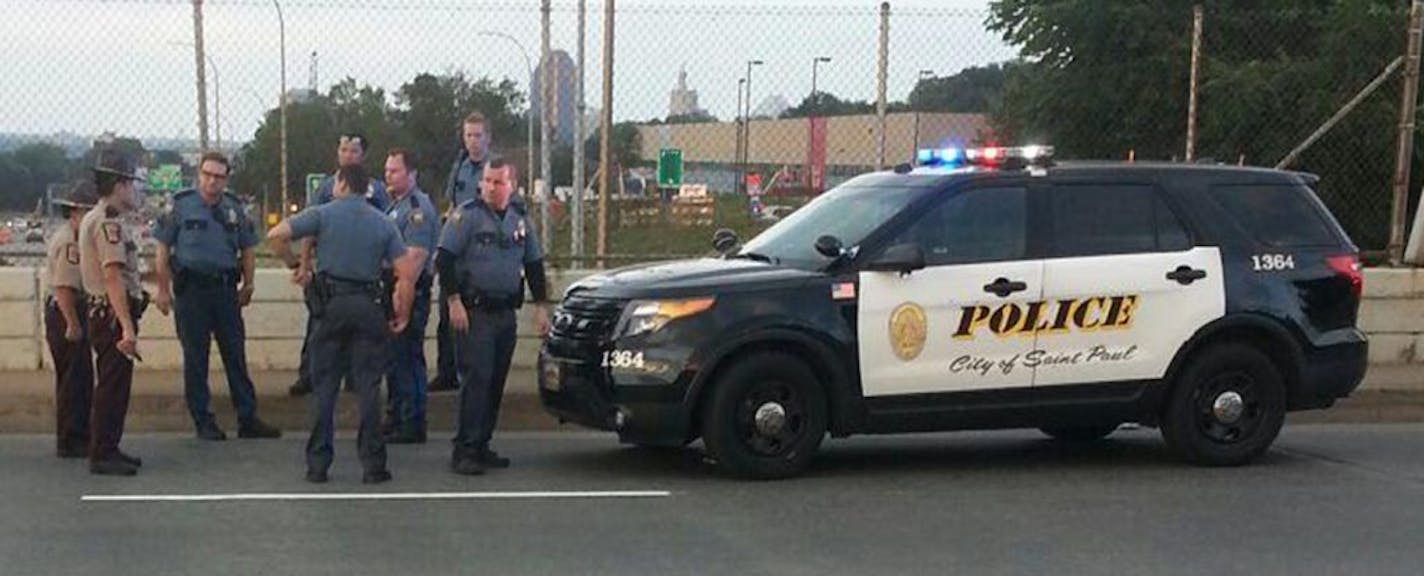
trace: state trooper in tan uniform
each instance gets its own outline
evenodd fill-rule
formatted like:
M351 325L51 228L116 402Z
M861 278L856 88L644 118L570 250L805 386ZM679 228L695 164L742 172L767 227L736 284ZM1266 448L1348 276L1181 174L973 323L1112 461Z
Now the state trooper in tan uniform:
M80 267L79 230L82 218L98 201L94 183L82 180L55 202L66 221L50 238L47 250L47 279L49 291L44 311L46 339L53 360L56 382L55 390L57 453L60 458L82 458L87 456L90 439L89 423L94 382L93 359L86 327L88 303L83 287Z
M89 453L91 474L133 476L143 464L140 460L124 453L119 448L129 401L135 360L141 360L138 349L138 323L148 300L139 282L138 248L126 217L137 205L133 183L137 179L132 161L116 151L101 151L94 173L99 202L81 221L79 237L82 284L89 298L89 329L96 360L97 382L93 398Z

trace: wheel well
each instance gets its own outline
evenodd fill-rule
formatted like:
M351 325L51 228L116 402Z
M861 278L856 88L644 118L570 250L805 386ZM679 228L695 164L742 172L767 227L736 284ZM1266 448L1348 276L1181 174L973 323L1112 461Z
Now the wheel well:
M1174 363L1169 374L1169 390L1177 385L1177 379L1187 363L1203 351L1213 347L1234 344L1250 346L1267 355L1282 376L1285 386L1287 406L1293 406L1298 395L1301 377L1296 350L1284 335L1267 328L1251 324L1238 324L1215 329L1196 338ZM1159 411L1166 404L1162 401L1159 405ZM1168 396L1164 392L1163 401Z
M817 382L823 389L827 403L828 424L833 431L839 429L840 423L837 416L840 400L837 396L838 390L834 383L836 378L832 368L828 367L819 354L810 345L786 339L754 341L742 344L717 359L710 372L706 374L696 392L695 400L691 407L689 435L689 441L701 435L702 419L702 409L709 398L718 378L733 365L745 358L756 354L768 352L780 352L797 357L815 374Z

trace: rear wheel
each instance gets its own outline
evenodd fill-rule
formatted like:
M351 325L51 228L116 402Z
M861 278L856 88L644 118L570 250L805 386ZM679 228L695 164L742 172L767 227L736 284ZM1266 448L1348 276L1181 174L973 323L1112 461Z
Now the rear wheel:
M1102 440L1117 430L1118 424L1082 427L1057 427L1040 429L1043 433L1059 441L1071 443L1088 443Z
M1245 464L1257 458L1270 447L1283 425L1286 409L1286 398L1283 378L1271 359L1259 350L1244 344L1230 344L1210 348L1193 358L1176 383L1169 398L1161 429L1164 439L1170 447L1185 459L1195 464L1211 466L1232 466Z
M737 361L712 383L714 388L702 414L704 444L710 456L727 472L751 478L770 479L790 477L804 470L821 443L827 428L827 412L825 394L811 369L797 357L779 352L765 352L752 355Z

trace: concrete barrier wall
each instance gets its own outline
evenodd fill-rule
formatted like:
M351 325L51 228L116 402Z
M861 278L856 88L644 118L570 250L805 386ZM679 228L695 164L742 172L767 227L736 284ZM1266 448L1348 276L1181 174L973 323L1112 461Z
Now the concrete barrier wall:
M1370 355L1372 365L1424 365L1424 271L1412 270L1371 269L1366 271L1366 295L1359 322L1372 340ZM252 370L296 370L307 315L298 289L289 282L285 270L260 270L253 304L244 311L248 335L247 357ZM42 271L31 268L0 268L0 371L48 369L50 360L43 341L42 306L45 291L38 277ZM151 309L140 325L143 370L173 370L181 368L181 355L172 320ZM530 307L520 311L520 341L515 360L517 366L533 367L538 347ZM555 295L562 292L566 285L589 274L578 271L550 272ZM434 363L436 317L433 311L427 330L428 361ZM215 371L222 368L215 346L210 364Z

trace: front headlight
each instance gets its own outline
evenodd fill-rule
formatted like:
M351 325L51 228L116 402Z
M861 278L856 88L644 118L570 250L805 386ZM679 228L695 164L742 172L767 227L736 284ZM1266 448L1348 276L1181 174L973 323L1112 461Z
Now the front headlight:
M697 315L712 308L716 300L714 296L701 298L674 300L641 300L630 303L626 311L627 319L623 332L623 336L634 336L656 332L672 321Z

